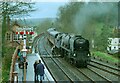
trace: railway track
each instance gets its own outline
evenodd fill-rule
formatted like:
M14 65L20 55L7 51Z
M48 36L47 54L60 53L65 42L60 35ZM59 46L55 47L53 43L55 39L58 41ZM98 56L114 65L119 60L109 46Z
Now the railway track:
M96 70L94 70L91 68L89 67L90 65L88 66L88 68L87 68L87 72L90 71L92 72L90 75L90 76L86 74L86 75L84 74L85 69L83 69L83 74L87 77L88 76L89 79L92 81L95 81L97 77L100 77L98 78L99 79L99 81L113 82L112 81L116 81L117 82L120 76L120 73L119 73L120 72L120 69L116 67L111 66L99 61L96 61L92 59L91 62L97 63L96 65L98 65L99 64L99 66L98 67L97 66L93 65L94 68L98 68L98 67L101 67L102 64L103 68L99 68L101 71L104 71L105 73L110 73L106 75L105 74L102 74L100 72L96 72ZM96 74L96 76L95 76L95 80L92 80L92 78L94 78L94 74ZM116 76L112 76L112 74ZM94 73L94 74L91 74ZM91 77L91 80L90 77ZM93 75L91 76L91 75ZM114 79L114 78L116 78ZM91 65L92 66L92 65ZM82 73L82 72L81 72ZM92 76L93 76L93 77Z
M54 59L51 56L50 58L44 58L41 56L42 59L49 70L49 71L54 79L54 78L55 82L63 82L63 81L70 82L72 83L73 82L68 75L67 76L63 69L57 64L56 61L54 61ZM39 53L44 53L47 54L46 56L49 55L44 46L39 47L39 49L41 49L41 47L42 47L42 49L44 49L44 52L43 52L43 50L42 50L42 52L41 52L41 50L39 50ZM43 43L43 42L42 42ZM42 45L42 44L41 45ZM46 52L46 53L45 52Z
M93 71L98 71L95 73L101 74L99 75L105 76L103 77L109 80L107 81L118 81L118 80L120 77L120 72L119 74L120 70L120 69L116 67L111 66L102 62L95 60L92 59L88 67L90 69Z
M83 69L83 71L80 69L77 68L78 71L77 73L80 72L79 74L80 75L80 74L83 74L85 77L84 78L86 77L87 79L89 79L89 80L86 80L90 82L91 81L91 82L95 82L96 81L96 79L99 79L99 81L106 81L106 82L110 82L110 80L103 76L101 76L101 75L91 70L88 67L87 69ZM78 81L82 81L82 79L80 78L81 76L80 77L78 77L79 76L73 73L72 74L70 72L74 72L70 70L71 69L71 67L70 68L67 68L68 66L65 65L62 68L65 70L67 69L67 71L71 71L67 73L70 73L73 76L79 79L77 79ZM56 63L61 66L62 63L58 63L58 60L61 61L57 58L57 61L56 58L53 59L55 60L54 62L56 61ZM87 70L87 73L85 73L85 70ZM90 74L88 74L88 71L90 72ZM76 71L76 70L73 70ZM48 51L46 50L48 52ZM45 47L46 48L46 47ZM50 53L49 54L50 54ZM66 67L66 68L65 68ZM69 70L68 69L69 69ZM82 76L83 77L83 76ZM92 77L91 77L92 76ZM85 79L84 79L85 80Z
M105 71L113 74L117 76L120 76L120 72L119 74L120 70L120 69L116 67L114 67L110 65L103 63L102 62L91 59L91 64L95 64L94 65L96 64L100 66L96 66L97 68L100 67L99 68L104 70Z
M96 55L92 54L91 59L99 61L104 63L105 64L110 65L114 67L120 68L119 61L117 62L112 62L99 57L100 56L94 56Z
M35 49L37 53L38 51L40 55L42 53L38 50L40 49L39 46L39 41L41 41L41 40L44 35L44 33L39 35L38 36L34 41L33 46ZM51 82L47 76L46 77L48 78L45 78L49 81L47 82ZM45 65L47 64L43 61L45 64ZM47 67L46 65L47 69L49 68ZM56 80L54 78L52 79ZM44 51L43 49L42 52ZM51 72L50 73L51 75ZM46 74L45 73L45 75L46 75ZM55 82L56 82L57 81L55 81Z
M106 82L110 83L114 81L117 82L117 80L118 82L117 77L120 77L120 75L118 74L117 74L120 70L117 68L112 67L98 62L99 61L91 60L91 61L89 65L88 64L88 68L82 68L84 69L73 67L75 66L72 66L66 62L63 58L54 58L51 56L50 55L51 50L50 52L51 47L50 49L49 45L45 45L47 44L44 37L40 39L39 38L39 43L38 47L39 45L38 49L40 49L39 52L44 56L41 56L41 57L45 63L45 65L46 65L48 69L55 81L56 82L62 81L73 82L84 81L95 82L93 83L100 81ZM41 40L44 40L44 42L42 41L41 43ZM110 74L105 74L108 73Z

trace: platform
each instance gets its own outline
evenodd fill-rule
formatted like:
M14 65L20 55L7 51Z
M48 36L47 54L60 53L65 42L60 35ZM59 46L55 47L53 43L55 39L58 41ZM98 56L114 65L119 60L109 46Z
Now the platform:
M33 63L34 65L35 60L39 60L40 59L43 64L45 64L43 62L40 57L38 53L31 53L33 54L28 54L27 57L28 64L26 76L26 81L31 82L29 81L34 82L34 68ZM19 72L18 73L18 79L19 83L23 82L22 81L23 75L23 69L20 69L18 66L18 62L16 62L15 66L16 64L15 69L15 71ZM43 82L44 80L45 82L48 81L53 83L54 81L52 77L48 71L45 65L43 66L45 66L45 74Z

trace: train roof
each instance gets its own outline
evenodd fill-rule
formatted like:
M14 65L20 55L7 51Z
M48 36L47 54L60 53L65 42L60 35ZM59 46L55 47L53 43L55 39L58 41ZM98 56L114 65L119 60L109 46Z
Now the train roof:
M54 28L51 28L46 31L52 36L55 37L62 32L55 31L57 30Z
M46 31L56 31L56 29L54 28L50 28Z

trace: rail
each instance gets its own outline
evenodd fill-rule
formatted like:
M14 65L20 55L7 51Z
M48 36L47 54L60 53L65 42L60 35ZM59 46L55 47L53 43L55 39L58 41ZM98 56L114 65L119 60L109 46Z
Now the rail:
M16 58L17 54L17 51L19 47L20 46L17 46L12 57L12 59L10 71L10 80L9 78L10 83L15 83L13 82L18 80L17 77L18 79L17 73L18 72L14 71L15 64L17 57Z
M38 35L34 38L32 46L33 47L35 48L35 52L38 52L37 45L38 47L38 40L40 36L44 34L45 33L42 33Z
M112 62L102 58L98 57L100 56L95 56L93 53L93 57L92 55L91 58L94 59L107 63L111 65L113 65L117 67L120 67L119 62Z

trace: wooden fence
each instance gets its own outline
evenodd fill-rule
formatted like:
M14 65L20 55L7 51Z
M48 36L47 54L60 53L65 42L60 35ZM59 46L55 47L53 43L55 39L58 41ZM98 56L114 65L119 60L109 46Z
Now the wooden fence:
M14 52L13 57L12 55L12 59L10 71L10 81L9 79L10 83L14 83L15 79L16 81L17 76L17 72L15 71L14 70L17 57L17 53L19 46L17 46L15 51Z

